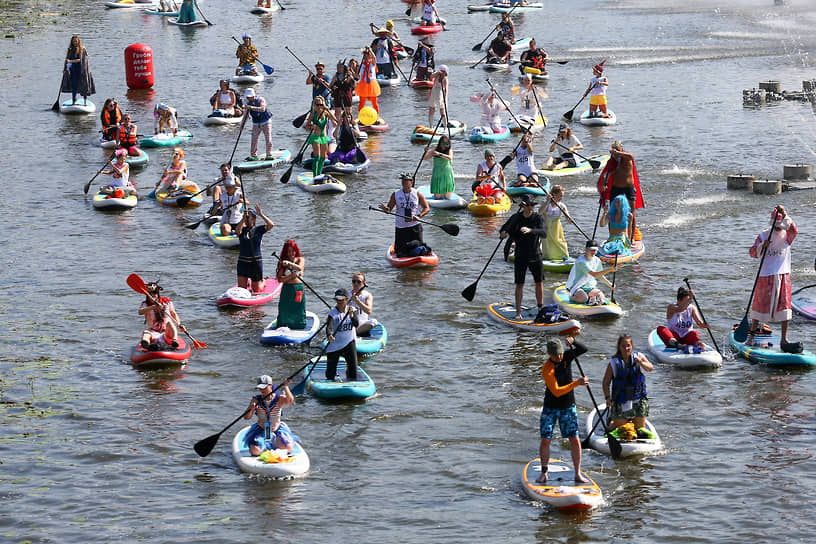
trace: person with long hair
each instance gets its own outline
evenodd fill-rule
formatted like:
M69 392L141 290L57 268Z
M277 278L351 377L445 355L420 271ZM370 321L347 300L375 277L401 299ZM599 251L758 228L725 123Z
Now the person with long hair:
M72 95L72 104L76 104L76 97L79 93L87 104L87 97L96 93L93 77L89 65L87 52L85 49L79 36L75 34L71 38L69 46L66 53L65 62L65 67L61 84L61 92L70 92Z
M550 153L558 152L558 155L551 155L546 162L545 168L549 170L558 170L565 167L575 167L577 162L573 152L578 150L582 150L583 146L579 139L574 135L570 127L562 123L559 127L558 133L556 138L552 140L549 150Z
M183 158L185 154L183 148L177 147L174 151L171 162L168 167L164 169L162 177L157 184L156 193L170 192L183 186L187 175L187 166L186 162Z
M131 115L127 113L123 115L122 122L117 133L117 144L118 148L124 149L129 156L136 157L139 155L140 151L138 147L138 137L137 135L138 129L136 125L132 123Z
M373 296L366 288L367 286L365 273L358 272L352 275L349 306L353 307L356 311L358 321L357 332L357 336L366 336L379 322L370 316L373 311Z
M455 190L455 183L454 174L452 166L453 153L451 147L451 142L447 134L440 137L435 149L431 149L430 145L425 147L425 159L433 158L433 164L430 191L433 195L434 199L449 199Z
M123 119L123 115L119 106L114 98L108 98L105 102L100 115L100 119L102 126L102 139L110 141L116 140L118 130Z
M356 84L355 76L346 65L345 61L338 61L336 69L336 73L331 80L329 86L331 94L331 103L334 109L334 115L336 119L341 119L347 114L352 120L355 132L359 131L358 130L351 114L351 110L353 99L354 88Z
M313 102L311 115L308 119L305 127L311 131L306 144L311 144L313 159L312 166L313 180L317 180L322 174L324 164L328 155L328 149L331 139L327 130L327 125L329 121L336 123L337 119L328 107L322 96L316 96Z
M355 92L360 98L358 111L364 108L367 101L371 101L373 109L379 114L379 108L377 98L381 93L380 87L376 77L377 71L374 54L370 47L367 47L362 50L363 54L362 61L359 70L359 74L358 81L355 88Z
M100 188L100 192L113 197L119 198L136 193L136 190L129 181L129 165L126 161L127 154L124 149L119 149L115 151L115 160L109 162L110 169L103 172L103 174L110 174L111 178L109 184Z
M428 121L430 127L435 126L435 110L438 109L443 117L445 126L448 126L447 109L447 98L449 95L448 87L449 89L448 68L446 65L440 65L439 69L430 76L430 80L434 83L429 95L428 104L429 108Z
M155 351L178 348L178 325L180 320L169 297L160 296L160 292L163 288L156 282L149 282L146 286L148 292L138 311L139 315L144 317L147 328L143 333L140 344L141 348L148 351Z
M305 269L305 260L294 240L289 239L285 242L281 252L276 272L276 279L283 284L279 300L277 322L277 327L287 327L291 329L306 329L306 302L301 275Z
M633 351L632 337L626 333L618 337L615 355L610 360L603 379L602 385L606 403L609 408L610 427L612 431L631 421L634 425L639 438L654 438L653 434L645 428L645 422L649 412L649 406L644 371L649 372L653 370L653 365L643 353Z

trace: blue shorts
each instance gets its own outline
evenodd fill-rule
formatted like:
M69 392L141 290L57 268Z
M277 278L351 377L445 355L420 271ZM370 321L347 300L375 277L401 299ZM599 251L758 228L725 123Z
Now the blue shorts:
M273 432L269 440L264 440L264 428L256 423L252 425L250 429L246 434L244 440L244 446L248 448L253 444L257 445L262 451L269 449L273 450L278 448L275 438L286 448L294 443L294 439L290 429L285 422L281 422L277 430Z
M577 410L574 405L568 408L558 409L543 407L540 419L540 434L541 438L551 439L556 421L560 424L561 437L566 438L577 437L579 434Z

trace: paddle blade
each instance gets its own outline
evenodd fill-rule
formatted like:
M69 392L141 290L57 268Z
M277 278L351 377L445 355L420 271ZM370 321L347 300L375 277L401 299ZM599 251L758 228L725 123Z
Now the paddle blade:
M200 224L204 221L202 220L204 219L196 221L187 224L183 226L188 229L193 230L197 229Z
M506 155L500 162L500 164L502 168L506 168L507 166L513 159L510 155Z
M281 183L286 184L288 183L291 176L294 164L293 162L280 178Z
M52 105L51 110L56 112L59 111L59 99Z
M573 109L566 112L562 116L565 120L570 121L572 120L574 112L574 107Z
M584 449L588 449L591 447L590 444L590 436L588 435L581 443L581 448Z
M478 281L476 281L464 289L461 294L466 300L471 301L473 300L477 289Z
M191 196L181 196L177 198L177 205L179 208L183 208L187 206L192 198Z
M84 185L83 192L84 190L84 194L88 194L89 190L92 180L90 180Z
M410 16L411 14L412 9L412 5L409 5L409 6L405 12L405 16Z
M588 161L592 169L595 170L599 169L601 165L601 162L597 160L592 159Z
M609 444L611 455L613 459L619 458L621 453L622 449L621 445L617 438L614 437L611 433L607 433L608 444Z
M479 51L481 48L484 42L481 42L473 46L472 51Z
M129 286L135 291L144 294L148 293L146 284L142 278L138 274L132 273L134 274L130 274L126 280L128 286Z
M223 431L218 433L201 440L194 445L194 449L197 454L202 457L209 455L217 443Z
M447 233L453 236L458 236L460 230L458 225L454 224L444 224L439 226Z
M304 377L304 379L294 386L295 387L290 388L290 392L291 392L293 396L299 396L303 394L304 394L305 390L306 379Z
M303 124L304 123L307 116L307 114L303 114L293 119L292 123L295 128L300 128Z
M194 339L193 341L193 345L194 349L203 349L209 347L208 344L205 343Z
M270 75L274 72L274 68L265 64L261 63L260 63L267 74Z
M749 329L748 317L746 315L741 322L737 328L734 333L734 339L739 342L743 343L747 340Z

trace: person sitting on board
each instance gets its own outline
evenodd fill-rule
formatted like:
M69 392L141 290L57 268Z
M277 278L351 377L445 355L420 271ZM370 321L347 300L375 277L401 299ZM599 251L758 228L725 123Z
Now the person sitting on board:
M421 18L421 26L428 26L436 24L439 18L438 10L435 5L435 0L422 0L422 8L423 10Z
M749 250L749 255L754 258L764 258L756 283L756 289L751 308L751 327L745 345L753 345L756 330L760 321L777 322L781 323L781 338L780 347L783 352L792 353L801 353L803 349L801 342L788 342L788 326L792 316L790 270L791 272L791 246L798 233L797 227L783 205L776 205L771 215L769 228L762 231L757 237Z
M261 134L263 134L266 146L265 147L266 154L263 160L274 160L271 121L272 116L267 110L267 104L265 100L262 96L256 96L255 91L251 88L245 89L245 116L251 117L252 121L252 132L250 156L245 160L250 161L262 160L257 154L259 141Z
M450 199L455 190L455 180L452 166L453 154L450 138L446 135L442 135L437 142L435 149L431 149L430 144L425 147L424 159L433 159L433 164L430 191L434 199Z
M633 423L639 438L652 439L657 437L645 428L645 421L649 414L649 404L647 394L645 377L643 371L649 372L653 370L653 365L643 353L633 351L633 344L631 336L624 334L618 337L616 353L610 360L605 373L602 384L606 403L609 408L609 429L614 433L617 428L629 422Z
M105 102L100 117L102 128L102 139L109 141L116 140L118 132L123 116L118 104L114 98L108 98Z
M125 150L120 148L115 151L115 161L109 161L111 169L103 172L103 174L110 174L111 178L109 184L100 188L100 192L109 196L119 198L123 198L131 194L135 194L136 190L129 181L129 165L126 161L127 153Z
M135 157L139 155L140 153L138 146L137 126L132 123L131 115L126 113L123 117L117 136L117 144L118 148L125 149L129 156Z
M165 133L171 133L175 136L178 131L178 117L176 109L169 106L163 103L158 103L154 108L153 117L154 115L154 134Z
M565 167L575 168L577 164L576 158L572 152L584 149L582 144L578 138L574 135L570 127L565 124L561 124L556 138L552 140L549 150L550 154L558 150L558 156L549 156L545 168L549 170L559 170Z
M258 60L258 52L256 46L250 42L252 39L250 33L244 33L242 36L242 43L238 45L236 52L236 56L239 60L239 64L235 72L236 75L258 75L258 70L254 63Z
M522 198L519 211L513 214L500 229L500 235L502 239L509 237L515 245L514 278L515 290L515 304L516 312L514 319L518 321L523 319L521 306L526 273L529 268L535 284L535 296L538 309L543 308L543 273L541 249L541 238L547 236L543 217L535 211L536 202L531 195L525 194Z
M297 330L306 329L306 301L301 276L305 269L305 260L294 240L289 239L285 241L276 270L276 279L283 284L280 295L278 307L277 328L286 327Z
M356 328L357 336L369 336L371 329L378 325L378 321L370 316L373 311L373 295L365 288L367 287L365 274L360 272L353 274L351 281L352 284L351 295L348 305L354 308L357 316L358 324Z
M248 209L235 229L239 234L239 255L237 263L237 286L250 290L254 293L262 293L265 288L265 279L263 273L263 258L261 249L262 237L274 227L274 223L262 212L260 205L256 203L255 210ZM262 227L256 225L256 217L260 217L264 223Z
M484 153L485 160L477 165L476 180L472 185L472 189L477 195L485 197L493 197L495 202L501 202L502 194L506 192L506 180L502 166L495 159L495 152L491 149L486 149Z
M612 199L608 210L601 218L601 227L608 223L609 236L601 247L602 254L606 256L617 254L619 256L624 255L628 256L632 254L631 241L628 235L629 229L633 216L630 209L628 200L625 195L621 194Z
M627 198L632 216L626 233L630 240L638 240L641 234L636 225L636 209L645 207L633 154L623 149L621 140L616 140L611 144L610 151L611 156L605 165L597 181L597 186L600 196L600 202L607 209L611 200L620 194L624 194Z
M512 51L512 47L509 41L505 37L502 32L498 32L496 37L491 42L488 49L488 63L505 64L509 61Z
M221 211L220 201L221 195L224 189L225 184L228 180L238 187L241 187L241 182L233 172L230 163L222 163L219 168L220 175L214 181L206 190L206 194L212 196L212 207L206 212L210 215L216 215Z
M378 208L391 214L392 210L396 213L395 222L395 228L394 251L397 257L412 257L432 254L431 248L424 243L423 236L423 230L422 225L418 220L430 212L430 207L425 198L414 186L414 178L412 174L404 172L400 174L401 188L392 193L387 204L380 203Z
M607 77L603 76L605 59L601 62L593 67L593 76L590 80L589 86L585 92L584 97L590 94L590 98L589 117L596 117L609 118L610 116L607 112L607 104L606 89L609 85Z
M602 305L606 303L605 295L598 287L597 279L602 279L610 288L615 289L605 277L606 274L616 271L616 267L603 268L603 263L596 255L599 248L596 240L587 240L584 255L577 258L570 272L566 283L566 287L570 294L570 301L580 304L595 305Z
M447 99L449 92L449 86L448 69L447 65L440 65L439 69L430 75L430 79L434 84L429 94L428 103L429 108L428 119L429 128L435 126L435 111L438 109L444 120L445 127L449 126L449 120L447 116Z
M510 13L502 13L500 22L496 27L497 30L502 33L506 40L511 44L515 44L515 29L514 24L511 18Z
M238 232L238 227L242 220L244 215L243 210L244 205L249 206L243 199L242 191L238 187L234 180L229 177L223 181L224 189L221 193L219 201L219 206L222 212L220 223L220 232L222 236L228 236Z
M429 81L434 70L435 65L434 60L434 46L430 43L429 39L426 37L419 40L413 56L413 60L416 66L416 80L423 81Z
M195 10L197 7L196 0L182 0L182 2L177 20L178 23L192 23L197 21L197 18Z
M705 344L700 340L698 332L693 329L695 322L699 328L708 329L709 325L703 321L696 307L692 305L694 294L693 290L689 290L681 286L677 292L677 303L669 304L666 312L667 326L659 326L656 332L667 347L688 352L690 347L694 353L700 353L705 350Z
M522 53L519 60L519 71L523 74L533 73L537 75L547 75L546 65L549 59L546 51L541 48L537 48L535 39L531 39L527 50Z
M255 416L256 420L244 437L244 447L248 447L250 454L256 457L267 450L283 449L291 453L294 448L295 439L286 423L281 420L282 409L294 403L294 397L289 388L291 381L288 377L283 381L280 387L276 390L274 381L269 375L263 375L258 378L256 387L261 393L253 396L244 414L244 419L249 420Z
M563 186L556 185L551 188L546 201L542 203L538 212L544 217L547 235L542 241L542 255L544 259L555 261L565 260L569 258L568 248L561 221L562 216L571 223L574 223L572 219L569 215L566 207L562 201L564 194Z
M571 363L577 357L587 352L587 348L570 336L564 340L572 348L565 352L563 345L559 339L548 340L546 346L548 357L541 369L541 375L547 385L540 420L540 443L541 475L537 478L536 483L546 483L548 479L547 468L550 457L550 447L556 422L560 425L561 437L569 440L576 483L589 483L581 474L582 449L579 434L578 414L575 404L574 389L579 386L589 386L589 380L584 375L573 381Z
M501 116L501 112L505 111L504 107L497 98L493 89L488 93L478 93L471 98L471 102L479 102L481 110L480 126L475 129L485 133L501 133L503 130Z
M271 4L271 0L258 0L256 7L271 9L272 5Z
M517 174L517 179L514 185L518 187L539 187L540 183L539 176L535 164L534 150L532 145L533 135L528 132L523 135L520 145L509 156L516 158Z
M178 325L180 321L172 302L168 297L160 296L160 291L164 289L156 282L146 283L147 294L138 311L139 315L144 317L147 328L142 334L140 345L142 349L149 351L166 351L178 348Z
M343 112L340 118L340 122L336 125L332 137L337 143L335 150L327 155L327 163L334 165L337 164L362 164L368 159L363 150L359 148L353 124L354 118L349 114Z
M169 165L164 169L162 177L156 187L156 193L170 193L182 187L187 177L187 167L186 162L183 158L185 153L181 147L175 147L173 154L172 159Z
M230 88L228 80L223 79L219 81L219 90L212 96L210 101L213 108L213 112L210 116L214 116L235 117L240 116L244 113L239 106L240 106L238 97L234 90Z
M348 306L349 294L344 288L340 288L335 291L334 297L336 304L330 311L327 317L325 326L328 344L326 348L326 369L325 376L328 381L343 381L336 375L337 365L341 356L346 360L346 381L357 381L356 328L358 324L356 309Z

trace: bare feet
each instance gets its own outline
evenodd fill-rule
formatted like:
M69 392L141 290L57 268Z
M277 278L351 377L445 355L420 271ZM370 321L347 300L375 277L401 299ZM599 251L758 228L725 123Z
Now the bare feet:
M589 480L585 478L579 473L580 474L576 474L575 481L577 483L589 483Z
M518 321L523 319L523 316L519 313L518 313L514 316L514 320L516 320Z
M548 476L546 471L545 471L541 473L541 475L536 479L536 483L546 483L548 479Z
M754 336L753 334L749 334L749 335L744 344L744 345L749 346L753 346L754 344Z

